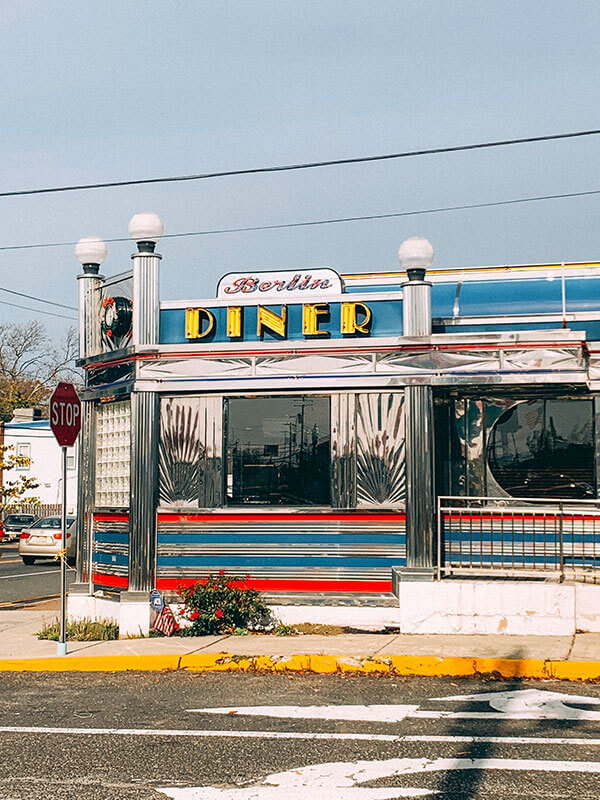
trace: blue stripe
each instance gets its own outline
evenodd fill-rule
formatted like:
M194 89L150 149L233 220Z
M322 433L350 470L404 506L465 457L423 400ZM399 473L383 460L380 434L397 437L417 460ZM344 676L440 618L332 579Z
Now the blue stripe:
M172 534L158 533L158 543L165 545L202 544L207 543L242 544L246 543L253 544L269 543L277 545L287 543L302 545L321 543L338 545L343 544L401 545L405 543L405 533L387 534L341 534L334 532L330 534L296 534L264 533L245 534L220 532L221 533L178 533Z
M93 560L94 563L98 564L115 565L113 564L127 566L129 561L128 557L126 555L98 552L100 553L94 553Z
M118 543L127 544L129 540L129 535L127 532L107 531L106 532L94 531L94 538L96 543Z
M310 557L304 558L286 557L251 557L234 554L230 556L216 556L212 555L202 556L159 556L157 562L159 566L179 566L183 567L200 566L211 566L217 568L221 568L232 565L248 567L293 567L297 568L308 567L355 567L359 568L372 567L376 568L390 567L399 563L398 557L384 558L355 558L346 556L340 557Z

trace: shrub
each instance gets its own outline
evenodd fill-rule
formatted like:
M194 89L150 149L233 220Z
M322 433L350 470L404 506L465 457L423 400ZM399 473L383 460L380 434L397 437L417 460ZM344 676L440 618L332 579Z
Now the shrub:
M67 639L71 641L99 641L114 640L118 639L119 633L119 628L117 623L112 620L104 620L94 621L88 618L85 618L80 620L67 622ZM60 634L60 622L57 618L53 623L44 626L41 631L37 633L37 638L58 641Z
M217 576L210 575L205 581L199 581L190 586L180 586L177 591L184 605L180 613L181 617L189 621L189 625L181 629L181 636L196 636L227 633L233 633L241 629L264 630L273 626L270 611L263 601L258 591L247 586L246 579L226 575L221 571Z

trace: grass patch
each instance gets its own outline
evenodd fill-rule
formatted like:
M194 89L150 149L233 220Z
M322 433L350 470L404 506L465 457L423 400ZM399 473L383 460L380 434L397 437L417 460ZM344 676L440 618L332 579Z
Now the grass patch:
M85 618L80 620L67 622L67 639L71 641L98 641L117 640L119 636L119 628L117 623L111 620L104 620L94 621L88 618ZM60 634L60 622L57 618L53 623L44 626L41 631L37 633L37 638L44 640L58 641Z
M341 626L325 624L303 623L292 625L292 633L304 635L340 635L348 632L347 629Z

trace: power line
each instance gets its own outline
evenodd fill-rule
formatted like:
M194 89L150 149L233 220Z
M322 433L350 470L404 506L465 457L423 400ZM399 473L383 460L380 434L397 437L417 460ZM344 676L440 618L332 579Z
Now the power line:
M465 145L417 150L370 156L338 159L272 166L165 177L115 181L41 188L0 192L0 197L8 197L43 194L140 185L191 181L225 177L310 169L314 168L381 161L428 155L492 148L521 144L590 136L600 134L600 129L567 133L493 141Z
M231 228L210 229L198 231L165 234L162 238L178 238L281 229L303 227L404 217L504 206L543 201L600 195L600 189L584 191L533 196L506 200L439 207L407 211L368 215L362 215L266 225ZM77 242L72 241L5 246L0 246L0 251L6 251L76 246ZM106 239L106 243L131 242L130 237L115 237Z
M77 308L41 298L2 287L0 287L0 291L8 293L14 295L37 301L38 302L70 310L77 311Z
M74 317L58 314L21 305L8 302L9 301L0 301L0 304L31 311L37 314L43 314L70 320L76 321L76 318Z

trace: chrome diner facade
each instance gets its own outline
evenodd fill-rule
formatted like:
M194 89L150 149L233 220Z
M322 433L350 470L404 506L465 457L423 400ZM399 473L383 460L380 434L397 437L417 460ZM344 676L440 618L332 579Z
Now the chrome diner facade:
M518 497L577 503L599 498L600 262L434 270L432 246L423 238L406 239L399 251L401 271L346 275L329 268L233 273L222 277L213 295L161 302L158 288L161 257L155 250L163 225L153 213L134 216L129 229L137 247L130 271L105 279L99 271L107 250L91 236L79 243L80 365L85 372L79 473L77 591L122 594L121 600L146 598L153 588L170 597L178 586L224 570L271 594L386 595L398 580L433 580L442 576L446 541L476 519L481 532L488 523L480 512L440 515L440 498L496 498L496 516ZM494 537L479 541L479 567L485 558L494 566Z

